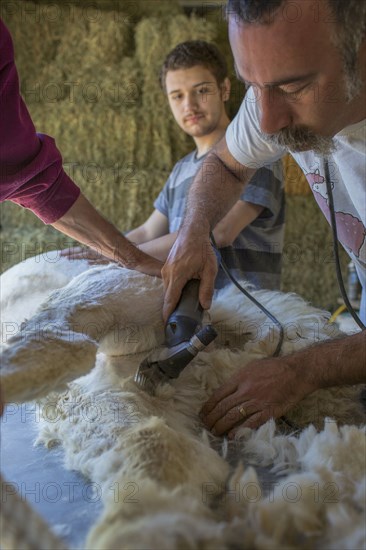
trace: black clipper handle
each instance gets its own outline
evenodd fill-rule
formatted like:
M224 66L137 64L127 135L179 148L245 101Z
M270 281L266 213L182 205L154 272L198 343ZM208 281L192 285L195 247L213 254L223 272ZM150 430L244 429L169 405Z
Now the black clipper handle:
M199 290L200 280L196 279L192 279L186 283L182 291L181 297L175 310L170 316L165 326L165 343L168 348L172 347L190 339L201 326L203 317L203 309L199 302Z

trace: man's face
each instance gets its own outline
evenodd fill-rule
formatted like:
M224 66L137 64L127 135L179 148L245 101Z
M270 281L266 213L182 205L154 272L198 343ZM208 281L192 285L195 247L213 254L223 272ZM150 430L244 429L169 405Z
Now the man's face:
M172 71L168 71L166 78L166 88L169 104L175 119L181 129L194 138L198 138L208 135L217 128L225 112L224 102L226 92L220 89L213 74L206 68L200 65L191 68Z
M321 153L326 153L332 144L332 137L346 126L364 118L365 112L359 97L347 103L343 64L339 51L332 42L331 33L336 27L326 2L319 2L319 11L312 9L314 3L300 0L295 3L285 3L275 15L272 24L246 24L239 21L233 15L229 19L229 37L239 79L254 87L261 112L261 129L264 134L273 136L292 150L302 150L313 149Z

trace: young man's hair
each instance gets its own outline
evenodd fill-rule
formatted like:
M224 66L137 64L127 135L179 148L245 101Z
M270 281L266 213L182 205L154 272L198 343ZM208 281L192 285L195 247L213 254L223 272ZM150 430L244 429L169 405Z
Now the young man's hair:
M216 79L218 85L220 86L228 75L228 70L226 61L223 55L215 45L202 40L192 40L178 44L167 56L162 66L159 76L160 83L163 90L166 91L166 78L168 71L174 71L182 69L188 69L198 65L202 66L208 69Z
M350 100L358 94L362 86L362 82L358 75L357 66L358 52L362 42L366 36L366 0L326 0L336 25L335 31L333 37L333 42L340 51L344 64L344 68L348 99ZM288 0L228 0L226 7L226 17L234 17L239 21L250 24L270 25L274 18L280 11L281 7L285 8ZM284 17L286 17L286 9L283 10ZM297 5L301 9L301 0ZM313 16L316 17L316 11Z

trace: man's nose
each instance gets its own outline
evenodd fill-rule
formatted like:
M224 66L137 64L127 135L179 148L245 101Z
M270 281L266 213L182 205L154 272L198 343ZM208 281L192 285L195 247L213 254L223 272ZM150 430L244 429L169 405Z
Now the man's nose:
M286 101L279 91L269 88L264 88L259 91L260 96L261 118L260 125L263 132L267 134L273 134L290 125L292 120L291 106Z
M197 99L195 94L187 94L184 99L184 107L185 111L189 111L197 107Z

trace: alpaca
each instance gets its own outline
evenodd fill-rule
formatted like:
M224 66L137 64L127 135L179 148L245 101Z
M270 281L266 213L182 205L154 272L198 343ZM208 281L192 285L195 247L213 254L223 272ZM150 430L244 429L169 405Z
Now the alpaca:
M178 379L158 387L155 396L148 395L132 379L140 362L150 351L163 344L162 301L162 284L160 280L111 265L80 271L67 285L54 291L17 333L10 337L3 348L2 382L7 400L43 399L43 421L37 441L50 447L59 442L65 447L65 467L78 470L100 486L106 511L88 535L85 548L225 548L239 545L244 548L268 548L273 543L304 548L323 543L334 546L341 540L345 548L365 538L362 519L364 506L356 504L366 486L362 461L365 444L364 414L360 399L361 386L334 388L314 392L288 412L284 424L270 421L257 430L239 429L235 443L214 437L205 430L199 418L199 409L212 392L235 372L254 359L271 356L276 348L278 335L275 328L257 308L235 288L227 288L217 293L210 312L211 320L218 333L216 344L198 355L183 371ZM281 355L287 354L327 338L340 336L339 330L328 322L328 314L310 306L296 295L263 290L252 292L283 324L285 335ZM278 483L269 498L256 471L257 467L271 468L286 480ZM333 488L343 495L342 502L329 502ZM233 456L243 462L233 472L230 466ZM352 462L345 455L352 443ZM336 521L338 537L332 536ZM340 524L346 528L341 538Z

